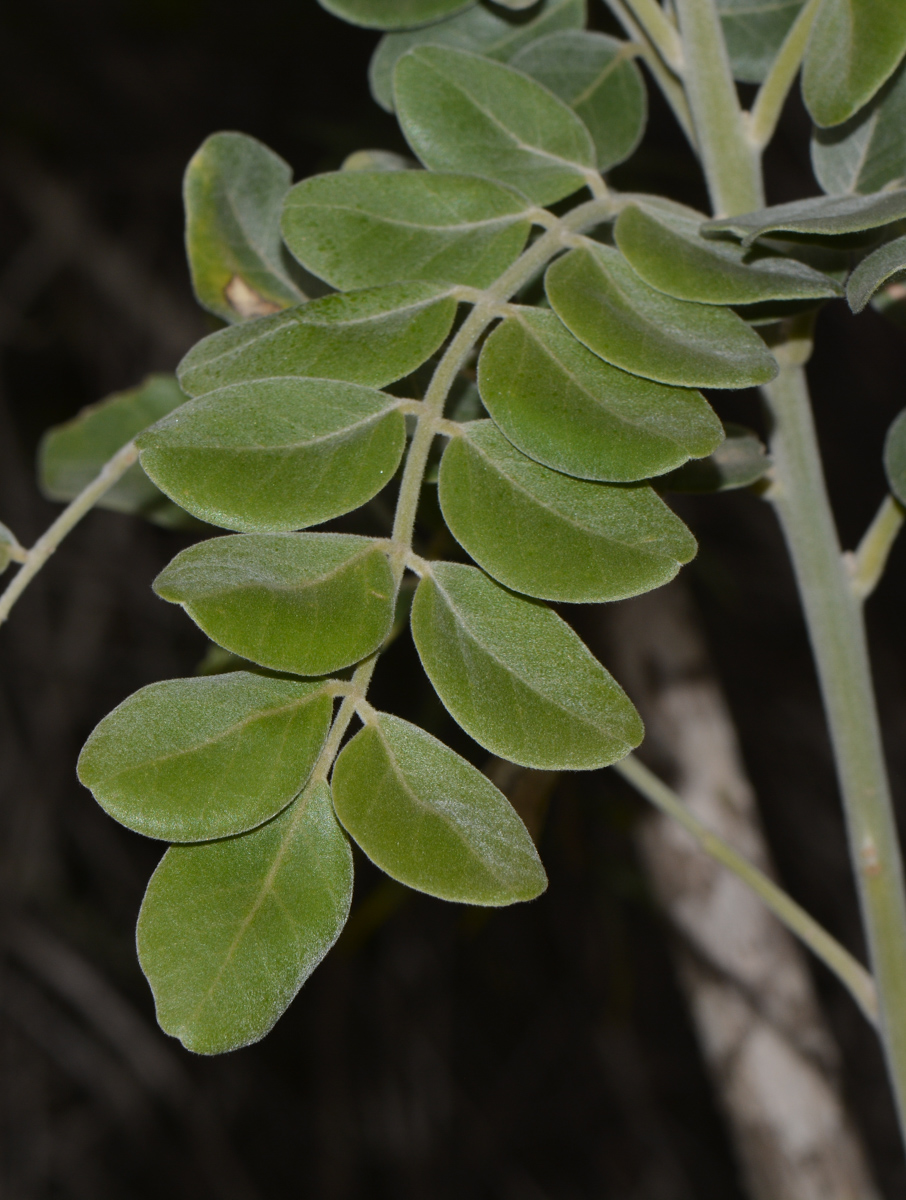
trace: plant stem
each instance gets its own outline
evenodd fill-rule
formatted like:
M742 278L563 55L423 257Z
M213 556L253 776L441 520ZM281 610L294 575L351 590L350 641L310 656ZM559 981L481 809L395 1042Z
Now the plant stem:
M605 0L630 37L642 48L642 57L672 110L677 121L694 150L696 145L691 113L682 84L674 72L664 62L652 40L627 7L622 0Z
M644 765L638 758L631 754L614 765L614 769L661 811L679 823L709 856L726 867L751 888L783 924L807 946L845 985L869 1021L875 1025L878 1020L878 999L874 981L862 965L835 939L779 886L721 838L707 829L690 811L677 794Z
M795 361L786 363L780 346L781 373L775 381L762 388L772 426L770 444L776 481L769 494L785 535L802 600L832 740L873 973L879 992L882 1037L901 1124L906 1132L906 899L903 884L903 869L883 753L860 600L855 596L837 536L824 481L803 367Z
M714 0L676 0L686 65L685 88L694 124L701 162L705 173L715 215L729 216L763 206L763 194L759 156L749 141Z
M890 552L903 524L906 511L901 503L892 495L888 494L854 553L844 556L850 569L852 589L857 599L863 601L871 594L882 577Z
M624 0L626 5L660 57L669 69L676 75L681 75L683 71L683 48L676 26L663 10L658 0Z
M784 104L801 65L810 32L821 0L809 0L802 10L789 31L756 97L748 124L748 135L751 143L759 153L769 144L776 129Z
M21 568L0 597L0 625L5 621L17 600L66 536L108 490L113 486L138 459L138 451L131 441L106 463L99 474L67 507L26 554Z

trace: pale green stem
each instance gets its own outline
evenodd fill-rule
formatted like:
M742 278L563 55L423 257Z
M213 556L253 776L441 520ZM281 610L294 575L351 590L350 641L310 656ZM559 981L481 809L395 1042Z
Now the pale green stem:
M684 68L683 48L676 25L656 0L624 0L624 2L662 60L674 74L681 76Z
M769 144L773 136L785 102L801 65L810 32L821 0L809 0L800 13L786 37L756 97L748 123L748 139L759 153Z
M0 597L0 625L5 621L17 600L67 535L75 526L138 459L138 451L131 441L105 464L98 476L75 498L32 547L27 551L21 568Z
M770 911L820 959L846 986L869 1021L878 1024L878 1000L874 981L862 965L835 939L781 888L760 870L697 819L678 795L632 754L613 766L618 772L658 809L681 825L710 857L727 868L755 892Z
M682 130L694 150L696 146L691 114L682 84L674 72L667 67L650 38L622 0L604 0L628 34L641 48L641 55L665 98Z
M882 1038L901 1121L906 1130L906 907L901 856L884 758L861 608L842 555L826 491L803 367L795 362L784 364L780 346L781 375L762 389L772 426L770 442L775 482L767 495L777 512L788 545L804 610L830 730L845 811L852 863L856 877L872 969L879 993Z
M676 0L686 65L685 88L693 120L700 157L716 216L729 216L761 207L764 201L759 156L749 141L714 0Z
M901 503L892 495L888 495L883 502L855 552L843 555L850 573L852 589L857 599L864 601L874 590L883 575L890 552L903 524L906 511Z

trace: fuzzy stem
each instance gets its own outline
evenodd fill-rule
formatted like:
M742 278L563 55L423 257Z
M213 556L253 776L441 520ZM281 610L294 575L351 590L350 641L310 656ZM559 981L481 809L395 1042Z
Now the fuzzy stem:
M762 151L772 139L786 99L798 73L805 51L809 35L821 0L809 0L795 21L781 47L756 97L748 124L748 133L750 142L758 152Z
M714 0L676 0L686 65L685 88L693 119L700 156L716 216L729 216L761 207L764 201L759 156L749 141Z
M844 556L851 575L851 585L856 598L863 601L872 593L883 575L890 552L903 524L906 511L901 503L892 495L888 495L883 502L855 552Z
M683 802L681 798L632 754L614 765L614 769L661 811L679 823L709 856L726 867L751 888L782 923L806 945L845 985L869 1021L875 1025L878 1020L878 1000L874 981L862 965L834 938L782 889L760 870L700 822Z
M801 596L833 745L871 963L879 994L882 1038L901 1123L906 1131L906 905L901 857L884 758L860 601L854 593L839 543L825 486L804 371L795 358L786 364L780 347L781 373L775 381L762 389L772 427L770 443L775 482L768 495L775 508L787 542Z
M26 554L21 568L0 597L0 625L6 620L12 608L27 586L44 565L67 535L75 526L138 459L138 452L134 443L130 442L119 450L117 454L107 462L99 474L67 507Z

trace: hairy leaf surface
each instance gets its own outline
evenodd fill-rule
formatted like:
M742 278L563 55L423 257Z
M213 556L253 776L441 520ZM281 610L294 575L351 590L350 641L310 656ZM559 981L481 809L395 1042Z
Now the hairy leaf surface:
M867 106L855 114L849 121L831 128L814 130L811 148L812 165L819 184L829 194L854 193L868 194L906 181L906 63L904 63Z
M704 218L690 210L688 219L649 212L632 204L621 211L613 231L618 248L639 276L654 288L676 298L708 304L752 304L772 300L815 299L839 296L843 290L833 279L794 259L745 249L734 243L701 236L699 229Z
M253 137L228 131L210 136L191 159L184 180L187 250L193 285L198 300L204 307L230 323L264 315L305 300L307 296L292 279L280 235L279 223L283 201L292 181L291 168L285 161Z
M417 588L411 615L413 637L424 668L444 705L469 735L493 753L526 766L544 769L586 769L605 766L624 756L642 740L643 724L623 691L567 625L545 605L514 595L471 566L433 562Z
M716 0L734 77L741 82L759 83L764 80L781 46L806 0Z
M351 849L333 814L328 786L321 780L311 783L299 800L270 823L243 836L207 844L171 847L151 878L141 909L137 931L139 959L154 994L158 1020L162 1028L197 1054L223 1053L257 1041L268 1033L339 936L348 915L352 892L353 872Z
M330 726L333 703L322 684L262 677L248 672L238 671L214 677L170 680L145 686L113 710L93 731L81 753L78 769L80 780L114 819L146 836L182 843L214 839L242 833L273 817L301 791L315 765Z
M572 109L532 79L506 65L469 52L434 46L420 46L404 54L394 71L395 108L405 137L420 160L434 171L459 171L486 177L512 186L538 204L549 204L575 192L585 184L587 171L595 166L595 151L589 132Z
M349 383L318 379L282 378L239 384L219 389L189 403L138 438L142 465L158 486L184 508L215 525L242 531L277 532L305 528L358 508L380 490L396 472L405 446L405 422L394 398L376 390Z
M534 78L570 106L582 120L593 138L598 170L605 171L628 158L640 143L647 119L647 95L640 71L631 58L636 49L628 44L602 34L578 30L569 30L551 34L524 47L511 61L512 66Z
M383 543L352 535L311 533L307 534L244 535L221 537L199 543L179 553L154 582L154 590L164 599L180 604L211 639L239 656L273 669L301 675L322 675L357 662L375 650L386 637L393 619L395 588Z
M476 0L319 0L322 6L336 16L352 24L380 30L404 29L440 21L473 5Z
M545 872L527 830L503 794L482 773L431 735L414 725L385 713L376 713L339 755L332 777L334 801L340 822L369 858L394 879L441 899L481 905L504 905L535 898L547 888Z
M557 30L583 28L586 17L585 0L542 0L541 5L533 5L533 12L523 17L516 17L481 2L447 20L426 27L385 35L378 44L369 66L369 81L373 97L387 111L393 111L393 72L399 58L410 49L422 44L442 45L483 54L487 57L504 62L510 60L521 48L534 40Z
M487 339L479 360L479 389L488 412L510 441L528 456L549 467L584 479L623 482L645 479L676 467L691 456L703 456L715 448L723 434L717 417L699 392L669 387L625 372L604 362L574 338L554 313L525 307L511 308L512 314Z
M187 401L173 375L150 375L139 387L115 394L97 404L85 408L74 418L49 430L42 439L38 453L39 482L45 495L52 500L70 501L95 479L109 459L142 431ZM115 511L140 514L161 525L178 525L186 519L185 514L173 505L149 479L140 465L136 463L98 502L98 506Z
M818 126L835 126L849 119L870 100L896 69L906 51L906 5L894 0L823 0L813 25L803 65L802 91L806 106Z
M623 370L668 384L690 387L742 388L767 382L777 374L777 364L762 340L735 314L721 308L688 302L664 295L642 280L617 250L604 245L573 250L548 268L545 284L547 296L555 312L571 332L597 355Z
M876 292L886 283L899 276L906 270L906 235L883 245L865 258L855 269L847 282L846 295L851 309L857 313L863 310Z
M287 196L282 225L288 247L306 268L340 290L361 289L406 279L484 287L492 283L521 253L531 228L526 199L503 185L472 176L418 171L344 172L315 176L296 185Z
M906 504L906 409L897 417L888 431L884 448L884 465L891 491L902 504Z
M611 485L572 478L539 464L519 452L488 420L465 425L461 436L451 440L444 454L439 475L439 498L444 517L453 535L482 568L505 586L534 597L553 601L600 602L626 598L665 584L695 555L696 543L691 533L647 485Z
M194 345L177 369L181 385L191 397L234 383L286 376L308 376L382 387L411 373L440 346L452 326L457 304L444 286L426 283L401 283L358 292L331 295L250 323L218 331Z
M906 188L868 196L855 195L818 197L774 206L742 215L704 222L703 232L714 234L731 232L742 238L742 245L747 247L762 235L778 231L809 235L840 236L876 229L906 219Z

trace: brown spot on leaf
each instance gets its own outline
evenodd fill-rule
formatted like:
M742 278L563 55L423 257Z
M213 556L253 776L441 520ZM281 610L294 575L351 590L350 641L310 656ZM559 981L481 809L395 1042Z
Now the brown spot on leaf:
M226 299L229 304L243 320L269 315L280 311L282 306L269 300L254 289L238 274L233 276L225 288L224 293Z

